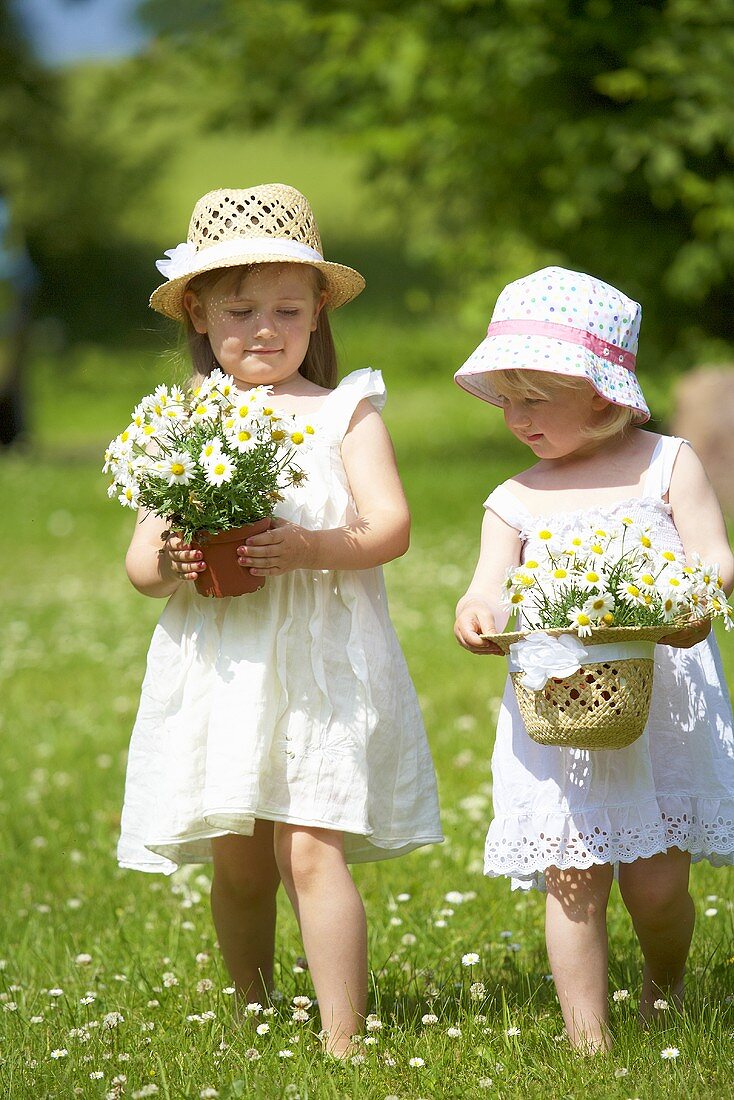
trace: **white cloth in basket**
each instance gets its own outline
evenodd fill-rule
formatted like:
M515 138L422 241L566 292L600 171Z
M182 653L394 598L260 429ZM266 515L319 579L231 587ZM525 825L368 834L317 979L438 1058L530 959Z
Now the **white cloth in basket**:
M228 832L250 835L258 818L343 831L346 859L355 862L388 858L442 839L434 771L415 692L390 620L381 568L354 571L296 571L268 579L262 590L239 597L208 599L197 594L192 584L181 585L168 602L151 641L140 707L131 741L118 859L123 867L171 873L179 864L211 860L211 838ZM366 397L380 410L386 395L380 372L366 369L350 373L326 399L313 419L317 432L312 450L298 459L309 478L302 487L288 489L275 514L311 529L331 529L357 517L340 453L341 443L358 403Z
M627 862L654 855L674 846L717 865L734 863L734 721L714 634L690 649L655 648L655 677L648 725L642 737L624 749L591 751L539 745L528 736L521 719L512 687L508 679L499 717L492 762L494 810L485 845L485 874L511 876L513 888L543 888L546 866L585 868L593 864ZM683 550L666 500L676 456L683 440L662 436L654 452L641 497L625 499L610 505L544 517L532 515L505 484L495 489L484 504L517 530L524 540L523 560L538 550L531 535L545 520L561 533L585 523L608 523L626 516L651 529L653 541L663 549Z

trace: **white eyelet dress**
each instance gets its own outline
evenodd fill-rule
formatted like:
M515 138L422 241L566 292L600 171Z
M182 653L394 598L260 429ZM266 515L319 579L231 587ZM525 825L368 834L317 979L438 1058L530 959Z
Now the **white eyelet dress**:
M211 838L227 833L251 835L257 818L341 831L347 859L354 862L391 858L423 845L442 841L434 771L416 695L389 616L381 568L354 571L295 571L267 579L262 590L239 597L211 599L198 595L192 584L182 584L169 600L152 637L140 706L131 740L118 859L122 867L171 873L179 864L211 860ZM275 514L310 529L334 529L358 518L341 457L341 443L358 403L367 397L380 410L386 393L380 372L367 369L351 373L327 396L313 420L317 432L313 448L298 460L309 477L301 487L289 487Z
M538 744L526 734L509 677L499 716L492 763L494 811L485 846L485 875L511 877L513 889L544 888L544 868L586 868L593 864L630 862L675 848L690 852L695 862L705 858L715 865L734 864L734 739L732 710L714 634L688 650L656 646L653 694L646 732L634 744L619 750L586 751ZM653 455L641 496L592 509L534 517L505 485L498 487L484 504L517 530L524 540L522 560L538 551L530 533L543 521L562 533L584 523L608 524L627 516L649 530L657 546L681 553L682 544L665 500L681 439L662 436Z

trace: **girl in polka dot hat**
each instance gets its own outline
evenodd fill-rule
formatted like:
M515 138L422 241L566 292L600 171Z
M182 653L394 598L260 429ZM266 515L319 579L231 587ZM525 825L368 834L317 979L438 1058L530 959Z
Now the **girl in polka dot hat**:
M664 999L680 1004L695 914L688 888L690 862L706 859L715 865L734 864L734 722L715 639L701 626L674 631L656 647L653 694L645 733L626 748L593 751L538 744L528 736L509 680L499 717L492 762L494 809L485 847L485 874L510 876L514 888L546 890L546 939L555 983L571 1043L586 1051L609 1047L606 907L615 874L645 957L639 1008L644 1020L656 1016ZM500 647L485 637L504 629L509 615L500 597L506 570L536 557L549 530L561 541L581 524L602 528L623 522L682 563L695 554L717 565L727 594L734 588L734 562L719 504L698 458L686 441L640 429L650 415L635 374L641 307L614 288L589 275L548 267L504 288L484 340L455 376L462 388L502 408L507 428L534 456L534 464L495 489L485 502L481 549L473 579L457 607L455 631L459 643L474 654L498 654Z

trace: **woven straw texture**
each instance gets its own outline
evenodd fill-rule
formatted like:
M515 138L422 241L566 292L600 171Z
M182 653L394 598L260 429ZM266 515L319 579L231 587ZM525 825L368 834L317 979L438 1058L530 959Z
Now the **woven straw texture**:
M201 255L195 271L169 281L155 290L150 299L150 307L176 320L183 319L182 299L187 284L195 275L207 271L253 263L283 262L308 264L322 271L327 280L328 308L335 309L356 297L366 285L363 277L353 269L336 263L298 258L285 258L281 253L248 252L248 238L287 240L309 247L323 255L320 236L309 201L297 189L281 184L268 184L246 189L218 189L203 196L197 203L192 214L187 240ZM212 245L233 240L242 241L242 250L235 257L207 262L206 249Z
M549 680L544 689L534 693L521 685L522 673L515 673L511 676L521 716L530 737L541 744L583 749L619 749L631 744L642 734L647 720L652 692L654 664L653 659L633 658L586 665L568 677L560 680Z
M619 660L586 664L569 677L549 680L544 689L536 692L527 689L520 683L524 673L512 673L511 677L521 716L530 737L538 743L580 749L620 749L632 743L644 732L652 694L654 660L645 658L626 658ZM635 641L659 641L675 628L667 627L626 627L597 629L589 638L582 639L584 646ZM527 636L524 632L484 635L507 654L512 644ZM554 637L575 632L560 629L549 629L544 632Z

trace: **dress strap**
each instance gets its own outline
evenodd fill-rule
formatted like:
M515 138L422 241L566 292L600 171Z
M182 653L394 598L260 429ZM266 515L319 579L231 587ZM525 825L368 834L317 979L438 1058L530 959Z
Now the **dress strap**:
M647 472L644 485L643 495L649 497L664 498L669 490L674 465L681 446L689 442L685 438L661 436L654 450Z
M322 422L324 429L332 439L341 441L346 433L356 408L361 400L368 399L379 412L386 403L386 388L382 378L381 371L364 368L353 372L343 378L325 400L316 418Z
M528 526L528 521L533 519L531 513L513 493L503 484L493 490L484 503L484 508L491 510L510 526L519 531Z

